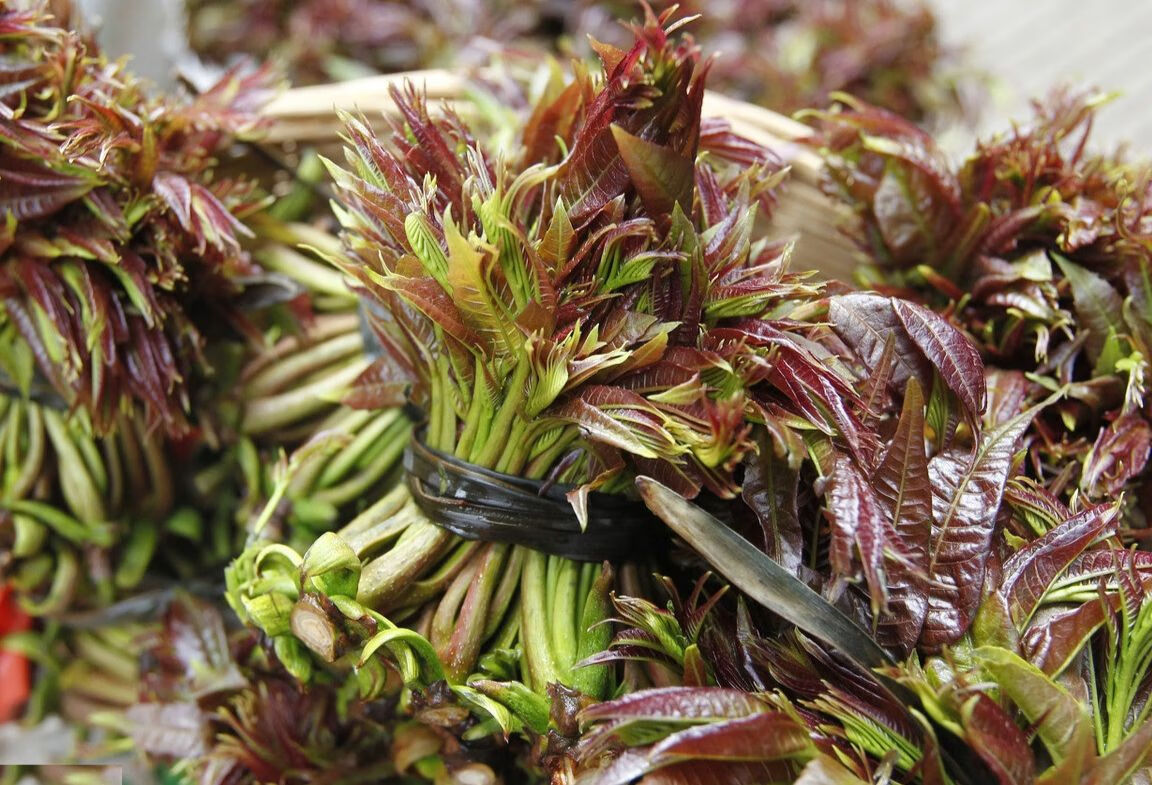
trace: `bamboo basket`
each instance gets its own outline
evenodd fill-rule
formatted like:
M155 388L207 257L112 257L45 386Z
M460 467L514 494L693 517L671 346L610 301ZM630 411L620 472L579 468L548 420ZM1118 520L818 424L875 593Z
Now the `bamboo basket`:
M807 127L772 111L708 91L703 102L704 115L727 118L736 132L777 152L791 167L791 177L781 195L768 232L770 237L794 237L796 241L791 266L793 270L815 270L828 279L850 281L856 262L855 249L840 229L845 217L819 187L822 165L819 156L796 142L810 131ZM271 124L265 141L271 144L311 145L332 153L339 145L340 122L336 111L361 112L368 116L396 114L389 89L410 82L427 93L430 102L453 104L466 100L466 79L448 70L424 70L358 79L334 84L297 88L286 91L268 106L265 113Z

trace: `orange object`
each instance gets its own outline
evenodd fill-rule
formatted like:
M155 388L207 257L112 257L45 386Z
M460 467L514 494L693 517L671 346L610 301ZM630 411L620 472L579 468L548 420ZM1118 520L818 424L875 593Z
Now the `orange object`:
M31 667L27 658L18 653L0 650L0 722L4 722L15 718L29 696L31 681ZM26 631L32 627L32 620L18 605L13 594L8 586L1 586L0 591L0 638L10 633Z

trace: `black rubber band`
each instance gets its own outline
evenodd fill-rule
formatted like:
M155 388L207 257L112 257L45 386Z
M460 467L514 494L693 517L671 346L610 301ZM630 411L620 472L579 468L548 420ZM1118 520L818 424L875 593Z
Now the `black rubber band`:
M408 485L416 504L434 523L466 539L523 545L542 552L582 561L620 561L634 559L651 551L662 538L662 530L642 503L613 494L589 493L587 526L583 531L566 495L575 486L551 485L482 468L426 446L416 432L405 452L404 463Z

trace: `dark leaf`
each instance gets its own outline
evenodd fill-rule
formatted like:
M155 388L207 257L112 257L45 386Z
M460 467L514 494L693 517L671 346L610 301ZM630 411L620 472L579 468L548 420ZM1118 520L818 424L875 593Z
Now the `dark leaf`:
M797 573L802 559L802 533L798 510L799 472L791 467L786 459L775 455L770 445L763 441L759 453L751 455L746 461L742 493L742 500L754 513L763 534L765 552L793 574Z
M649 753L649 757L656 765L671 762L678 758L727 761L766 761L810 756L814 749L808 730L792 717L781 712L764 712L753 716L708 724L679 731L656 744Z
M1040 408L1035 407L1022 413L998 428L983 434L974 453L955 448L934 457L928 464L933 496L933 517L928 569L933 581L921 644L931 649L956 641L968 628L981 599L984 569L1005 485L1020 437Z
M616 124L611 129L621 157L648 212L668 221L676 204L687 214L691 212L694 181L694 156L682 154L671 148L656 144L632 135Z
M932 311L907 301L892 299L892 306L909 337L931 363L964 407L969 422L979 422L983 413L986 400L984 369L978 350L961 333Z
M924 440L924 400L918 382L913 378L908 381L897 429L888 448L871 478L872 487L886 505L899 546L899 559L889 559L887 565L890 612L879 616L877 631L881 644L900 647L905 652L911 651L918 641L927 610L928 575L927 570L928 551L932 510L932 498Z
M884 566L884 546L890 527L889 515L861 471L846 456L838 456L832 476L829 498L829 512L831 520L830 560L833 571L841 576L850 578L862 571L871 602L871 609L874 619L887 612L887 581Z

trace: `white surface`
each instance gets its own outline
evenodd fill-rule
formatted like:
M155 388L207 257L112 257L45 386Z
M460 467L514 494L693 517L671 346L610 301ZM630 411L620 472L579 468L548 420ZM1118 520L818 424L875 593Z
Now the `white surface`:
M50 717L38 726L25 727L15 723L0 724L0 764L42 765L64 760L74 749L75 743L72 733L59 717Z
M945 42L966 48L971 64L996 76L1000 83L979 125L982 131L1005 129L1010 118L1027 118L1029 98L1043 96L1051 87L1063 83L1092 86L1108 91L1119 91L1123 95L1102 110L1093 134L1098 146L1110 148L1129 139L1134 156L1152 157L1152 27L1152 2L1148 0L929 0L936 10Z

